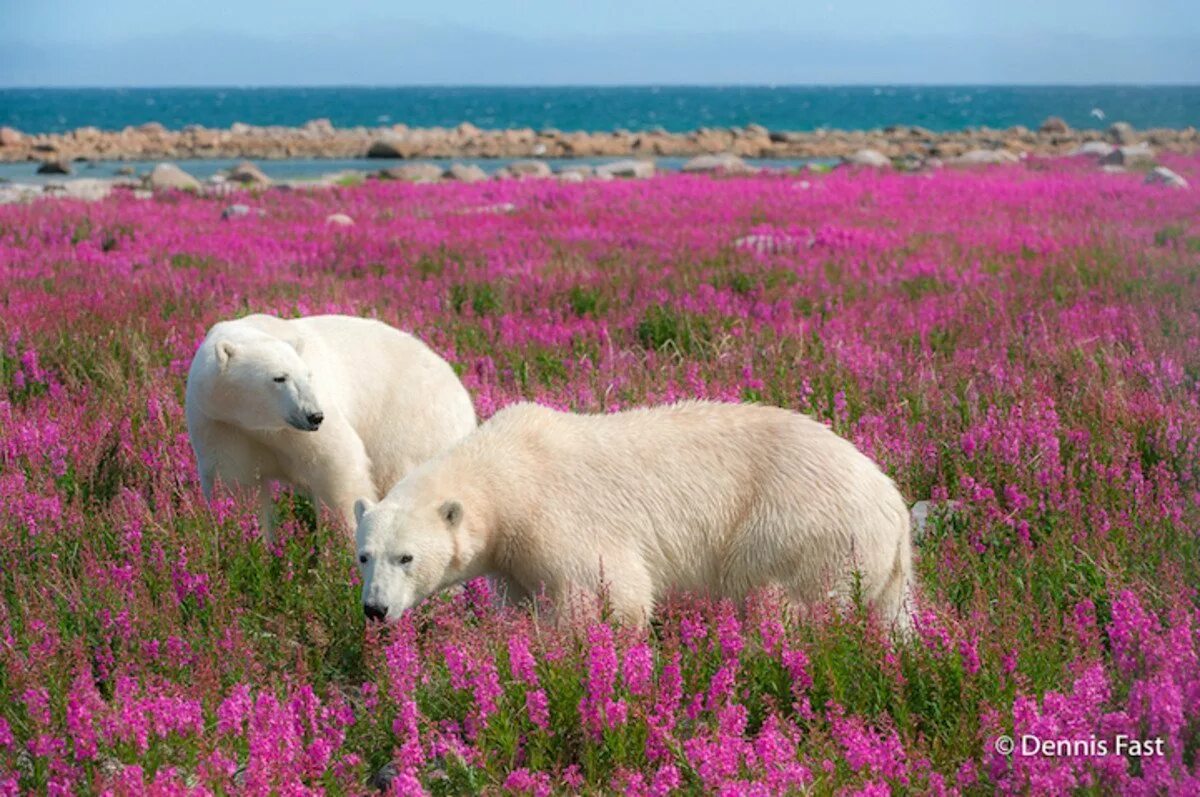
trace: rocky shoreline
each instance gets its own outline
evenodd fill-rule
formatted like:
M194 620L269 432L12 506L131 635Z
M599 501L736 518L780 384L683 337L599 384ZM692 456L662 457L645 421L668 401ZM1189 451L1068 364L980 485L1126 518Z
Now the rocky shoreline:
M1190 153L1200 149L1200 132L1196 128L1136 130L1121 121L1104 130L1076 130L1057 118L1047 119L1037 130L1021 127L934 132L920 127L898 126L866 131L773 131L759 125L731 128L703 128L687 133L672 133L665 130L598 132L520 129L484 130L467 123L451 128L409 128L405 126L336 128L327 120L313 120L300 127L258 127L235 122L228 130L194 126L170 131L157 122L110 132L87 126L62 134L28 134L9 128L0 128L0 162L37 162L66 165L73 161L243 158L264 159L315 158L507 158L682 157L721 153L753 158L850 158L867 149L890 159L956 159L974 151L996 151L1013 155L1067 155L1091 144L1127 145L1144 143L1158 150Z

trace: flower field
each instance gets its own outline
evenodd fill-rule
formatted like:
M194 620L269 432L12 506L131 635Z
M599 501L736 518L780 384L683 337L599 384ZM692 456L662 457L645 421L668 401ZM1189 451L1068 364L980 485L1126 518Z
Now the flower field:
M721 179L687 176L567 185L548 180L432 185L382 184L244 195L249 214L221 219L229 200L174 194L0 206L0 794L348 794L703 794L1200 793L1200 192L1170 189L1061 160L982 170L893 175L868 171ZM184 376L192 354L211 322L251 312L368 314L416 334L457 367L483 418L517 399L594 412L692 397L766 402L814 414L857 443L893 476L908 501L934 500L936 508L916 547L917 635L897 644L863 612L795 619L769 593L740 608L678 597L646 633L605 623L571 630L537 623L529 611L492 609L485 582L425 604L391 628L364 623L351 539L305 499L281 494L279 544L264 549L251 506L203 502L183 421ZM1106 741L1108 752L1023 753L1024 738ZM1116 738L1162 739L1161 755L1116 754ZM1200 159L1164 159L1195 184ZM996 751L1000 734L1017 740L1012 756ZM354 219L352 227L325 223L336 212Z

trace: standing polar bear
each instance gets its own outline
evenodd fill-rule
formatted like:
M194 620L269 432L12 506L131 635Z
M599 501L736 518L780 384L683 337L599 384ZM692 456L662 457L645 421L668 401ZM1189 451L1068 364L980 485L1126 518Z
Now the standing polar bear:
M449 365L418 339L375 320L333 315L286 320L261 314L217 323L211 328L192 361L187 383L186 414L189 436L196 455L204 496L211 500L214 481L257 492L263 531L271 541L272 515L271 483L279 481L301 488L340 514L352 529L354 500L362 496L382 496L412 469L470 433L477 423L471 399Z
M613 609L622 619L644 623L665 593L678 590L740 600L752 589L776 584L798 602L811 603L831 595L847 599L857 584L865 601L898 630L908 629L911 566L909 513L894 483L865 455L820 423L790 411L762 406L690 402L605 415L576 415L530 404L509 406L448 452L416 469L375 505L368 498L355 504L364 609L369 618L391 620L430 595L453 584L485 574L501 577L520 595L544 593L558 607L571 596L606 593Z

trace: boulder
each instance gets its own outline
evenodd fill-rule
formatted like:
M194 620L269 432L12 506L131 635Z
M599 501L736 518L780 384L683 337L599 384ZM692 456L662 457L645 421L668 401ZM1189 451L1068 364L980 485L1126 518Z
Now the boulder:
M1133 126L1126 122L1119 121L1114 123L1109 127L1108 134L1109 140L1115 144L1122 145L1133 144L1136 140L1136 136Z
M1070 133L1070 127L1062 118L1055 116L1051 116L1043 121L1039 128L1039 132L1046 134L1057 134L1061 135Z
M37 169L38 174L68 175L72 173L73 169L69 161L65 160L52 160L42 162Z
M593 166L586 164L572 164L561 169L559 173L559 178L569 182L578 182L594 175L595 171Z
M948 159L947 163L954 165L966 166L979 165L1012 164L1019 161L1019 157L1014 153L1007 150L985 149L974 149L955 157Z
M1102 158L1112 153L1114 149L1113 145L1103 141L1088 141L1083 143L1070 152L1069 155L1073 157L1079 157L1081 156Z
M112 192L114 185L112 181L103 179L88 178L67 181L60 186L64 196L88 201L96 201L106 198Z
M146 179L146 184L150 189L159 190L169 189L184 190L199 190L202 186L197 179L172 163L160 163L154 167Z
M354 225L355 223L353 219L347 215L342 213L337 213L327 216L325 221L327 225L342 227L349 227Z
M233 204L225 208L221 214L221 220L227 220L248 216L251 212L251 208L244 204Z
M889 158L877 150L876 149L860 149L842 160L847 164L853 166L857 166L875 168L889 168L892 164Z
M419 183L434 182L439 180L443 177L445 172L441 166L431 163L410 163L381 170L378 174L379 178L408 182Z
M307 121L302 129L307 133L312 136L318 137L331 136L335 133L335 128L329 119L325 118L321 118Z
M243 161L234 167L229 174L229 180L245 185L262 186L268 186L272 184L272 180L254 164L248 161Z
M735 154L728 153L700 155L692 158L682 165L681 170L686 173L719 173L737 174L749 172L750 168L742 158Z
M550 168L544 161L536 160L520 160L510 163L507 167L508 173L518 177L536 177L538 178L551 176L552 173Z
M11 147L20 145L23 141L24 137L18 130L10 127L0 127L0 147Z
M1154 166L1155 153L1149 145L1143 142L1136 144L1117 147L1099 161L1104 165L1116 165L1131 168Z
M480 167L476 165L468 164L455 163L450 165L447 171L446 176L450 179L460 182L480 182L488 179L487 173Z
M1158 184L1165 185L1172 188L1185 189L1189 187L1188 183L1183 177L1166 167L1158 166L1151 170L1147 175L1145 181L1146 184Z
M366 154L366 158L379 159L402 159L408 157L412 152L412 145L399 135L388 135L375 139L370 145Z
M655 165L653 161L628 159L600 165L596 167L595 172L599 176L638 178L645 178L652 177L655 173Z

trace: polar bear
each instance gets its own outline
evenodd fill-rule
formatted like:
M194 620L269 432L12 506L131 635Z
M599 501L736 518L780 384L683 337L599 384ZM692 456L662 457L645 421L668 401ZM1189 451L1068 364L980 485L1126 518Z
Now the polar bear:
M409 471L470 433L477 426L472 400L450 366L418 339L377 321L338 315L314 316L287 320L260 314L217 323L212 327L192 360L186 390L186 416L189 435L197 460L203 495L211 501L215 481L257 493L263 532L272 541L271 482L283 482L305 490L339 514L354 529L353 502L361 496L382 496Z
M604 591L614 612L625 620L644 623L666 592L685 591L741 601L754 588L778 585L800 604L833 596L845 601L855 589L894 628L907 631L910 620L911 545L909 512L894 483L864 454L822 424L795 412L758 405L687 402L604 415L576 415L526 403L505 408L463 441L412 472L376 504L369 497L355 502L356 534L364 609L369 618L391 620L435 592L480 575L496 576L524 595L544 593L558 612L570 596L594 596Z

